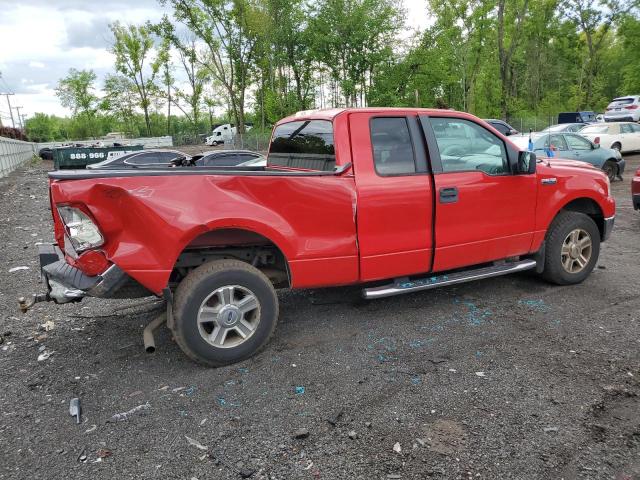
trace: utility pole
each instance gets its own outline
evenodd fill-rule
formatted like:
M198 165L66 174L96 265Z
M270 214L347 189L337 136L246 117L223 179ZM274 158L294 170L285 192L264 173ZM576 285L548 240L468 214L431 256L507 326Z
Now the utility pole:
M24 127L22 119L23 115L20 114L20 109L25 108L22 106L18 106L14 107L17 112L18 119L20 126L21 129L24 130Z
M9 107L9 111L12 123L13 128L15 128L15 124L13 114L12 108L10 102L10 96L15 94L11 93L1 93L0 91L0 96L6 96L8 105ZM0 72L0 79L2 79L2 72ZM4 84L8 86L4 80L3 82Z
M0 91L0 96L6 96L7 101L8 105L13 128L15 128L15 123L13 114L13 110L10 103L10 96L15 95L12 93L1 93Z

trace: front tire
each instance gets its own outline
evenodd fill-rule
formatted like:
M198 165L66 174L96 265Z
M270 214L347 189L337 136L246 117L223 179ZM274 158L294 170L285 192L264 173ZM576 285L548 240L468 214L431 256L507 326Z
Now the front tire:
M235 260L215 260L207 263L190 272L176 289L173 313L174 317L174 334L176 341L186 355L197 362L214 367L232 364L251 357L265 345L275 330L278 318L278 300L272 284L262 272L247 263Z
M611 160L607 160L604 164L602 168L602 169L609 179L611 183L612 182L616 179L618 170L618 168L615 162Z
M600 233L596 224L589 216L579 212L561 211L553 221L547 233L546 241L543 277L548 281L560 285L567 285L580 283L588 277L598 260L600 247Z

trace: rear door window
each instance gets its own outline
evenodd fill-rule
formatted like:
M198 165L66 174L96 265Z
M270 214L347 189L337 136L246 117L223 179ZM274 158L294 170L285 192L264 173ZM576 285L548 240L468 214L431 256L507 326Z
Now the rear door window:
M279 125L274 129L267 162L271 165L290 167L324 171L332 171L336 164L333 129L332 122L327 120L305 120L289 122Z
M591 150L591 143L587 140L579 136L575 135L566 135L566 139L571 150Z
M416 172L415 157L408 125L405 117L389 117L379 118L372 118L370 123L371 141L373 150L374 164L377 173L383 176L412 174Z
M149 152L146 153L135 155L129 158L125 163L130 164L137 165L160 164L166 164L170 163L173 159L177 158L179 155L173 152Z

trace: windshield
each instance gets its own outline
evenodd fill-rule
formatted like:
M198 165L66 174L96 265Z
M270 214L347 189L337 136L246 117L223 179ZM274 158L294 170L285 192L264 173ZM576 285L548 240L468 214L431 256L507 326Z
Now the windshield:
M518 147L523 150L528 150L529 146L529 137L527 136L512 136L508 138L512 142ZM535 138L532 138L532 140L535 144Z
M552 125L541 131L545 132L553 132L562 131L567 128L569 124L559 124L555 125Z
M606 125L589 125L591 126L587 126L580 130L580 133L605 133L607 132L609 127Z
M612 101L609 105L609 107L616 106L628 105L634 103L635 98L631 97L628 97L624 98L617 98Z

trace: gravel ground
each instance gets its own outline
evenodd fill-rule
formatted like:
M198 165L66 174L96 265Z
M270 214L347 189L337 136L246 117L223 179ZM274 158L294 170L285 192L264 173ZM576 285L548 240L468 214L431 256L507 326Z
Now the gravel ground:
M0 301L3 307L0 353L0 479L119 479L164 478L188 479L371 479L476 478L499 479L640 479L640 320L639 305L640 213L632 210L629 191L631 172L640 165L640 156L629 157L627 178L612 187L619 204L613 238L604 245L598 267L583 285L564 287L549 286L531 275L508 276L434 291L367 302L360 300L357 288L280 292L281 320L271 344L255 358L227 368L207 369L187 361L164 328L158 333L156 354L146 354L142 347L142 329L159 311L154 299L124 301L87 299L72 305L39 304L25 316L16 312L16 297L39 291L36 242L53 240L46 189L46 163L35 164L0 181L1 258ZM69 399L81 397L83 412L80 426L69 415ZM10 267L29 266L9 274Z

